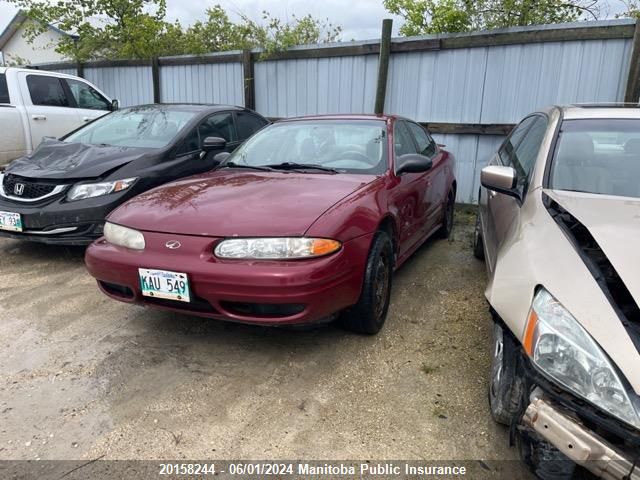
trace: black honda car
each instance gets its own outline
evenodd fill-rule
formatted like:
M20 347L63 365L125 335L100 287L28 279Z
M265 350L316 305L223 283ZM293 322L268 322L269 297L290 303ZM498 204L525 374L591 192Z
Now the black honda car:
M45 139L31 155L13 161L0 175L0 236L41 242L84 246L100 236L106 215L129 198L156 186L183 177L211 170L219 163L220 153L232 151L247 138L268 123L266 119L252 111L239 107L220 105L158 104L125 108L102 117L59 139Z

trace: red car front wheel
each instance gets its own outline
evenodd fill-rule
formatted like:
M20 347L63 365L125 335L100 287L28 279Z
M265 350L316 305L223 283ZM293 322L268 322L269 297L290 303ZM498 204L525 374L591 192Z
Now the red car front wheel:
M351 331L373 335L379 332L385 322L389 306L392 282L393 266L393 250L391 240L386 232L380 231L375 234L366 265L362 291L358 303L344 312L341 317L344 327Z

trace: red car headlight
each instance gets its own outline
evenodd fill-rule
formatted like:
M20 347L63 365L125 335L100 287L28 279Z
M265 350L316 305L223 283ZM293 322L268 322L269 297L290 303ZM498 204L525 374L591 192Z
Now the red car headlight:
M104 226L104 236L107 241L112 244L136 250L144 250L145 246L145 240L144 235L140 231L108 222L106 222Z
M342 245L339 241L330 239L299 237L278 237L274 238L237 238L224 240L216 246L214 253L218 258L231 259L257 259L280 260L311 258L327 255L338 251Z

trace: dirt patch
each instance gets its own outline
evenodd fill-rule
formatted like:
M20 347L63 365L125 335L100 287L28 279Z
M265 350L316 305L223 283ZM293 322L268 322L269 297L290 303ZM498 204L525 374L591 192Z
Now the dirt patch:
M83 267L81 249L57 248L0 239L0 459L86 459L101 456L113 459L201 458L406 459L483 459L487 461L518 458L515 450L508 447L507 432L490 419L486 398L490 320L483 293L485 283L484 266L471 256L472 212L460 210L452 239L428 241L395 276L391 309L384 331L375 337L353 335L331 325L310 331L292 331L239 325L140 308L112 301L101 294Z

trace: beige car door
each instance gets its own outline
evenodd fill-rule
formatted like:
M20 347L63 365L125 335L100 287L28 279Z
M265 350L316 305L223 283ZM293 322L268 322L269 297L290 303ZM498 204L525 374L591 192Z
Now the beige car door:
M515 168L517 179L517 188L520 198L516 198L490 190L486 192L486 200L485 237L488 269L493 272L500 252L500 248L509 231L518 217L520 208L528 187L530 176L548 124L547 116L540 114L535 114L524 119L514 130L491 161L490 164L508 166Z

